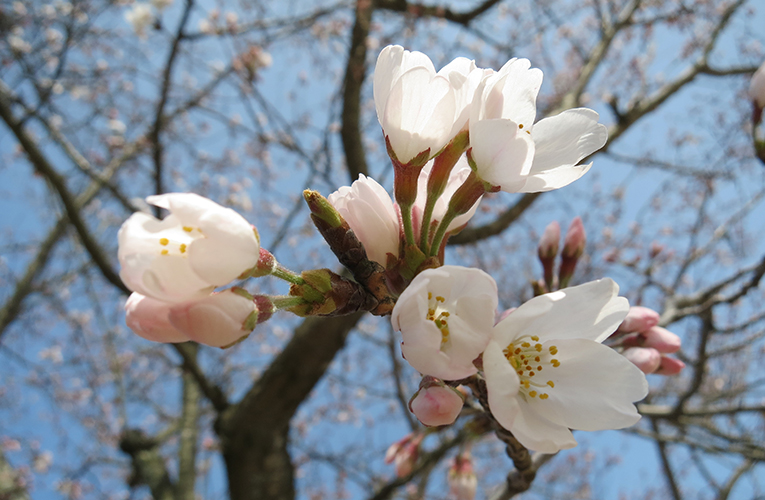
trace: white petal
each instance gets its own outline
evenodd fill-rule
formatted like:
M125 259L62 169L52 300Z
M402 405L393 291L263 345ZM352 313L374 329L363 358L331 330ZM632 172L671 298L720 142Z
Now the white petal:
M378 56L373 79L373 92L378 118L381 123L384 109L391 89L399 74L404 52L404 48L398 45L392 45L384 48Z
M575 447L577 443L568 427L551 422L535 411L522 400L517 400L519 410L514 421L514 425L509 429L522 445L531 450L549 454Z
M568 185L582 177L592 167L592 163L588 163L590 164L573 166L567 165L547 170L536 172L532 169L523 186L515 191L521 193L526 193L543 192L561 188Z
M606 127L598 122L599 113L587 108L569 109L557 115L542 120L535 124L531 134L536 146L534 161L531 170L533 175L561 167L571 168L584 158L606 145L608 135ZM548 178L547 185L551 185L553 180ZM565 183L569 183L579 177L574 177ZM559 183L564 181L565 177L562 177Z
M337 191L329 195L328 200L345 219L365 248L369 259L377 262L385 266L387 262L387 252L397 256L399 251L399 224L398 215L390 197L383 187L371 178L362 175L350 187L344 186Z
M426 68L418 66L403 73L393 87L386 103L381 126L400 162L407 163L420 153L429 149L431 154L435 154L447 144L454 121L455 109L454 94L448 81L440 76L436 76Z
M206 212L199 220L198 224L205 237L194 240L188 247L189 261L196 274L208 282L218 286L225 285L247 270L256 265L259 259L259 244L252 227L242 216L230 209Z
M256 309L254 303L248 299L228 290L208 296L202 300L173 305L169 313L169 320L172 325L191 339L202 344L218 347L229 345L247 335L249 331L243 329L243 325L248 316Z
M189 337L184 334L171 325L168 317L170 308L173 304L153 299L137 293L132 293L125 304L126 316L126 324L138 335L150 341L172 343L190 341Z
M575 429L590 431L625 428L641 419L633 403L644 398L648 392L648 386L644 374L630 362L612 349L590 340L571 339L551 341L544 344L545 351L553 343L559 351L555 357L560 363L559 367L550 367L539 373L541 383L552 380L555 388L544 388L549 399L527 398L527 403L538 413L552 422Z
M522 444L530 449L547 453L552 453L575 446L576 442L568 428L548 421L542 416L537 414L520 398L524 397L519 392L520 383L517 375L508 362L502 352L503 346L492 340L488 345L483 355L483 367L486 379L489 404L493 416L503 427L511 431Z
M534 144L529 135L520 130L514 121L498 120L483 120L470 124L471 155L477 166L477 173L480 178L508 192L515 192L514 188L522 187L526 176L531 168L534 152Z
M516 401L520 385L519 378L506 359L502 351L504 347L493 340L488 343L483 355L483 369L487 385L489 406L493 415L503 427L510 429L519 410Z
M627 299L618 296L618 285L612 280L607 278L536 297L523 304L495 327L494 338L505 345L521 335L538 335L542 341L561 339L586 339L601 342L615 331L628 312L629 306Z
M198 226L198 221L204 214L212 211L225 210L225 208L209 199L193 193L168 193L166 194L150 196L145 199L148 203L165 209L169 211L178 218L182 225Z

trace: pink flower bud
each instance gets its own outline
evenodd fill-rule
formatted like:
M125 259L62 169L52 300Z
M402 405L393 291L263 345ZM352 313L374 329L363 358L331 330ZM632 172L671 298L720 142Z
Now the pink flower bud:
M175 305L170 309L169 318L171 324L194 341L214 347L222 347L229 346L248 335L257 322L257 310L254 301L230 290L226 290L219 293L215 293L200 300Z
M458 417L464 402L462 394L456 390L446 385L441 381L432 377L426 376L421 383L420 388L409 402L409 408L423 425L434 427L452 424Z
M559 223L557 221L553 221L546 227L542 236L540 239L538 249L538 254L540 259L549 259L557 256L559 249L560 236L561 232Z
M651 309L640 306L632 306L629 310L625 318L617 330L617 332L625 333L638 332L644 332L657 325L660 318L659 314Z
M679 336L659 326L655 326L640 335L643 337L643 346L656 349L658 351L663 354L670 354L678 351L681 346L681 340Z
M584 251L586 240L586 234L581 217L577 216L572 221L567 231L564 242L564 247L561 255L565 258L577 258L581 256Z
M669 357L663 356L661 358L661 363L657 371L653 373L659 375L663 375L667 376L676 375L685 367L685 363L677 359Z
M397 477L404 477L409 475L412 471L419 455L419 446L423 438L422 435L412 433L406 436L401 440L391 445L386 452L385 459L385 463L394 463L394 465Z
M474 500L477 488L477 478L473 470L472 459L468 451L464 453L456 456L448 474L448 483L453 500Z
M170 322L168 316L172 304L160 301L134 292L130 296L125 304L126 316L126 324L138 335L150 341L172 343L190 341L189 337L174 327Z
M648 374L655 372L659 367L661 363L661 356L658 351L652 348L632 347L623 352L624 357L626 358L641 370L643 373Z

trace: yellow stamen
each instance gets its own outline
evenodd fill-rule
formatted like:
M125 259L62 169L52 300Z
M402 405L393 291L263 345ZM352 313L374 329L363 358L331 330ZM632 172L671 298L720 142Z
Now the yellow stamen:
M166 249L162 249L164 250L161 250L161 255L168 255L169 253L170 252Z
M538 397L542 400L548 399L548 394L544 393L543 393Z
M555 386L554 382L550 380L550 381L547 382L547 386L548 385L552 388L556 387Z
M187 246L186 244L181 244L180 247L180 253L185 253Z
M159 241L162 246L165 246L169 244L169 239L167 238L161 238Z
M538 392L531 390L533 391L529 391L528 395L533 398L534 397L536 397L537 393Z
M193 228L188 226L183 226L183 230L186 232L192 232Z

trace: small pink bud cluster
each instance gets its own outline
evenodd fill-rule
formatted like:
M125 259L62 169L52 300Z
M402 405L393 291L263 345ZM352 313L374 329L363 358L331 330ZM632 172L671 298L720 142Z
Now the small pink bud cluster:
M629 312L615 334L619 341L618 345L624 348L623 355L646 374L671 375L677 375L685 366L684 362L664 355L676 353L681 348L681 338L675 334L658 325L660 317L658 313L646 307L635 306L630 308Z
M432 427L450 425L457 419L464 403L464 395L456 389L446 385L442 380L426 375L421 381L419 390L411 398L409 404L410 410L424 426Z
M586 234L581 217L577 216L572 221L565 235L563 248L561 252L561 261L558 273L558 289L566 288L572 277L579 259L584 252L586 241ZM561 230L557 221L553 221L545 229L538 246L538 257L543 267L544 280L532 283L536 295L540 295L554 290L556 286L554 272L554 264L559 252Z
M411 433L389 447L385 455L385 464L393 463L397 477L402 478L411 474L417 461L419 454L419 448L424 435L415 433Z

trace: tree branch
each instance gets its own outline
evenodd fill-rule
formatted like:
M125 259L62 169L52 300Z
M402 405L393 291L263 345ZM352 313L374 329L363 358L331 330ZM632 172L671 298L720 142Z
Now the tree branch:
M83 245L106 280L125 293L130 293L115 271L99 244L89 231L74 197L69 190L64 179L48 161L41 151L14 115L10 107L11 97L3 90L8 87L4 84L0 89L0 116L14 134L24 150L35 169L47 179L57 194L63 205L70 222L77 232Z
M344 81L341 135L346 162L351 182L355 180L361 174L367 174L368 170L365 156L365 152L360 129L361 90L366 71L367 41L371 19L374 8L372 0L357 0L355 22L353 27Z

